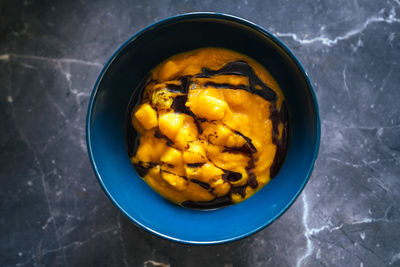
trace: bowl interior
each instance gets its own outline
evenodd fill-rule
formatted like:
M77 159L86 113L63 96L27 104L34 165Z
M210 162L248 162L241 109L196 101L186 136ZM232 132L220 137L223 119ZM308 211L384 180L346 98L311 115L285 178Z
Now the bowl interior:
M284 212L297 196L305 184L312 169L319 143L319 122L315 100L311 86L301 67L280 42L252 24L233 17L215 14L191 14L171 18L149 27L126 42L108 62L97 82L89 106L87 133L88 147L94 169L105 191L114 202L132 221L146 229L161 236L181 242L203 244L219 243L237 239L263 228ZM198 211L182 208L165 200L155 192L137 175L128 158L124 138L124 118L132 92L138 98L140 94L135 89L147 73L156 65L173 54L207 46L222 47L232 49L252 57L267 68L279 83L287 100L290 116L291 142L285 163L277 176L270 183L249 199L239 204L212 211Z

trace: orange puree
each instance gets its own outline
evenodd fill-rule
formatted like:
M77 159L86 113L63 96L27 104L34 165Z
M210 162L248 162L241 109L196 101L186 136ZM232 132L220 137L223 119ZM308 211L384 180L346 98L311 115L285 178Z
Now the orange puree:
M218 48L203 48L175 55L160 64L152 70L150 79L144 87L142 102L132 110L132 124L141 137L136 153L131 160L139 174L153 189L166 198L178 204L192 208L212 208L236 203L247 199L270 181L272 175L276 174L283 160L281 155L276 160L277 148L284 155L287 143L287 121L280 111L284 100L283 95L277 83L267 70L249 57L230 50ZM273 173L271 167L275 163Z

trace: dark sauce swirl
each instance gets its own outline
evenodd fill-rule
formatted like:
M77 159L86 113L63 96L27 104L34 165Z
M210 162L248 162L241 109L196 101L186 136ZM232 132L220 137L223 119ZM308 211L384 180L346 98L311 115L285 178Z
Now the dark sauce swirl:
M197 75L196 77L203 78L208 78L217 75L235 75L244 76L248 78L249 82L249 87L241 85L242 86L237 87L227 84L214 84L220 88L241 89L246 90L254 94L258 94L265 99L270 102L275 102L277 98L276 93L263 82L256 74L251 66L245 61L240 60L228 63L219 70L211 70L207 68L202 68L202 73ZM255 89L258 85L261 89Z

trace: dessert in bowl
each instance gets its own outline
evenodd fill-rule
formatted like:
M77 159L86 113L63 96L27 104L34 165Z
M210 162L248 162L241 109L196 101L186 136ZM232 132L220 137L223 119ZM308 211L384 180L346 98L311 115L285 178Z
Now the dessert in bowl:
M154 24L136 34L118 49L107 63L97 81L90 100L87 118L87 141L90 158L97 177L106 193L117 207L134 223L155 234L171 240L195 244L214 244L235 240L253 233L265 227L286 211L304 187L311 173L319 148L320 126L317 103L311 84L303 68L288 48L272 35L258 26L242 19L226 15L211 13L192 13L169 18ZM191 63L194 67L185 71L177 64L180 53L198 53L204 49L211 49L200 64ZM232 56L213 63L211 50L225 51ZM254 75L238 75L238 69L252 69L259 81L255 82ZM290 145L282 146L282 156L274 166L275 157L283 140ZM167 188L174 188L171 194L159 189L160 182ZM216 199L221 201L222 205L213 206ZM139 153L141 144L147 149Z
M128 108L126 141L129 155L139 175L156 191L173 202L189 208L206 209L218 208L240 202L250 197L276 176L284 160L288 143L288 122L286 106L282 92L277 83L266 69L252 59L228 49L206 47L174 55L154 68L145 82L138 90L143 92L141 102L135 105L137 98L131 99L132 103Z

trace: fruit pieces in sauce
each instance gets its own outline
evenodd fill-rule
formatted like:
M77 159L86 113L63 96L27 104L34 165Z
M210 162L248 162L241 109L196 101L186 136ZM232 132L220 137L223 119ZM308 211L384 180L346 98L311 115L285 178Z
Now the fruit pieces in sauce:
M150 79L140 89L144 90L141 103L135 107L131 114L132 124L140 136L137 147L129 149L132 163L140 176L156 191L166 198L176 203L190 208L209 209L241 202L251 196L269 182L278 172L286 154L288 142L288 123L286 107L283 95L277 83L264 67L246 56L230 50L219 48L204 48L175 55L165 61L152 70Z

